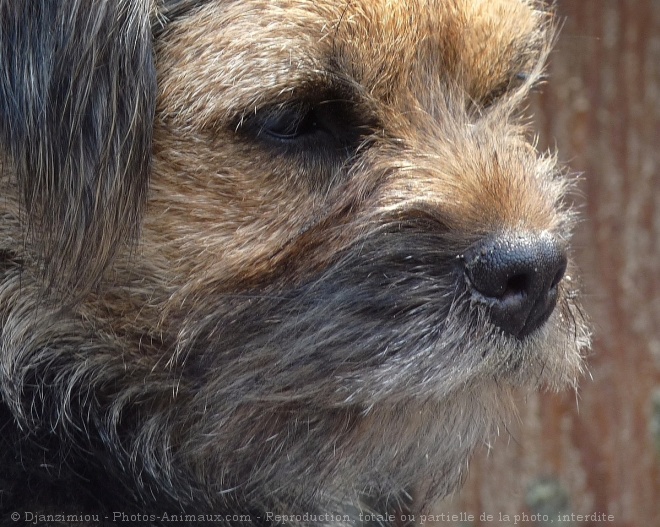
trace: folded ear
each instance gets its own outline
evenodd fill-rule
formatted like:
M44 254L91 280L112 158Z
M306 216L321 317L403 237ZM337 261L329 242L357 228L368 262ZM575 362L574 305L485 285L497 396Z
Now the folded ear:
M79 292L92 286L112 260L118 249L136 236L147 188L156 87L150 23L151 0L0 0L0 145L15 175L26 215L26 234L31 245L37 246L45 278L51 286Z

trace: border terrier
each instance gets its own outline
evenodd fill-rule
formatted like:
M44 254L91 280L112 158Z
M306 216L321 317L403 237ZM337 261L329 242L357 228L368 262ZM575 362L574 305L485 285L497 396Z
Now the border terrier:
M51 521L60 514L97 514L96 523L263 525L360 525L370 512L386 525L391 510L420 511L461 484L471 451L489 438L508 415L516 389L571 386L579 378L590 335L578 302L568 242L576 214L567 195L572 179L551 154L538 152L524 116L525 96L540 82L556 26L551 9L534 0L248 0L0 1L0 513L35 511Z

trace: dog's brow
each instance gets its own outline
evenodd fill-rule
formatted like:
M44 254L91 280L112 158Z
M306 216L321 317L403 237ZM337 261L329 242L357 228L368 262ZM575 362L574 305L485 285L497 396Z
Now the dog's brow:
M236 107L232 113L239 117L262 109L288 105L302 102L314 104L330 101L339 101L348 102L357 107L368 107L366 91L354 80L333 68L328 69L312 71L306 80L292 79L289 84L284 81L272 87L266 87L256 93L254 103L246 107Z

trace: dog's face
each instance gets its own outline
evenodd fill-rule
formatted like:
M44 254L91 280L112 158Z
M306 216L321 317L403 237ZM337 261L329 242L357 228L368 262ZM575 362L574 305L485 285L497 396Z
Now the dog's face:
M539 155L516 115L527 93L539 81L551 34L552 18L531 0L371 1L248 1L174 2L161 13L154 48L157 91L149 190L134 244L103 252L112 256L96 286L62 316L72 321L63 329L92 339L99 410L133 428L119 443L177 497L204 495L207 501L229 489L258 494L264 506L287 499L301 508L367 494L398 494L421 483L430 498L447 493L460 480L468 453L486 436L514 387L574 383L589 339L573 292L568 245L573 216L565 202L566 178L551 156ZM4 249L19 253L18 244Z

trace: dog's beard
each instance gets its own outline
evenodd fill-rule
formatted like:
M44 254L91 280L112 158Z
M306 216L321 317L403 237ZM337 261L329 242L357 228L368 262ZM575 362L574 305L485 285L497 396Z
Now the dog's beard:
M321 276L298 286L237 295L221 293L202 309L189 313L179 326L187 328L174 360L185 376L196 380L197 390L193 397L197 420L187 420L183 449L191 460L206 460L195 468L198 476L219 493L241 483L245 492L268 490L272 495L286 496L287 507L304 512L313 504L327 508L360 495L401 495L423 481L424 504L452 491L462 480L471 451L490 439L509 415L512 388L548 386L554 388L574 383L581 372L582 352L590 340L572 293L563 289L557 308L545 325L522 340L507 336L489 322L484 306L474 305L455 272L451 256L438 250L444 241L427 235L413 237L389 233L386 239L375 235L354 246Z

